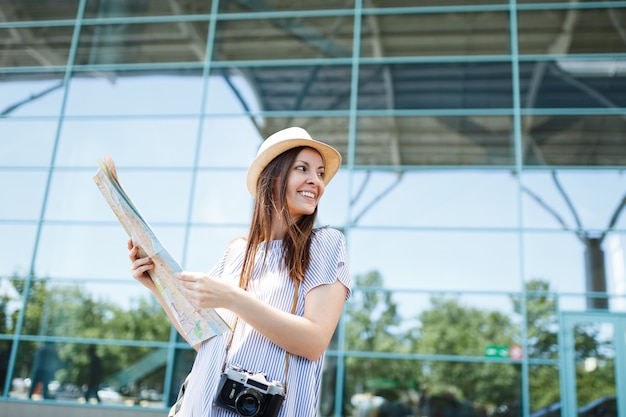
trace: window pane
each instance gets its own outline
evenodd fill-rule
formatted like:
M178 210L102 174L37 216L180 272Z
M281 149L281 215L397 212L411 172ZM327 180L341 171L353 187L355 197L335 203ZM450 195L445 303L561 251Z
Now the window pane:
M595 233L591 230L605 230L609 228L626 228L626 217L620 215L624 210L620 207L626 188L626 178L621 170L617 171L605 170L566 170L552 171L542 170L540 171L525 171L523 175L523 189L524 221L525 226L531 228L571 229L572 236L576 233ZM580 228L584 230L575 231Z
M6 222L0 222L0 235L3 239L0 239L0 251L3 255L0 259L0 276L9 276L27 274L30 269L31 262L37 229L36 224L13 224Z
M40 0L32 0L27 2L19 1L4 1L2 10L4 19L8 22L13 21L48 20L63 19L74 19L77 15L79 0L68 0L61 3L56 3Z
M356 165L381 165L385 166L412 165L441 165L445 166L472 165L514 165L513 145L511 136L512 122L511 117L487 116L403 116L401 117L359 117L358 122L356 157Z
M439 290L488 290L499 291L520 290L521 284L519 274L519 238L515 233L501 232L494 233L482 232L434 231L368 230L352 229L350 233L350 239L348 247L350 259L350 269L352 274L363 274L378 270L389 288L397 288Z
M483 12L481 13L469 13L373 15L364 16L361 43L361 55L367 57L429 56L462 55L486 55L505 54L509 52L509 13L497 12ZM389 5L385 1L385 7ZM420 6L424 5L421 1Z
M59 114L64 91L63 86L63 74L59 73L36 73L32 74L5 74L4 79L0 84L0 114L7 116L55 116ZM0 118L0 123L5 122ZM0 138L5 138L3 133Z
M36 27L0 29L0 41L3 45L3 53L2 66L7 67L41 67L62 66L67 64L73 31L73 26L47 26L45 27Z
M57 121L31 120L24 120L8 119L4 120L0 119L0 166L7 167L16 167L20 166L35 167L46 167L50 162L52 157L52 153L57 125Z
M234 223L245 224L249 223L251 217L253 204L252 199L245 185L245 172L241 171L235 172L214 171L199 173L196 184L193 213L193 221L215 224L230 224Z
M584 246L574 232L558 232L550 233L526 232L524 236L524 271L526 280L540 280L545 281L550 284L549 290L565 292L585 292Z
M195 227L191 230L188 248L187 256L183 264L185 269L193 271L207 271L213 267L224 255L230 242L235 238L240 237L247 237L248 233L248 226L234 225L229 227L225 226Z
M507 62L468 63L390 64L386 65L372 64L361 64L359 75L359 99L358 106L360 110L383 109L473 109L510 108L512 104L511 64ZM389 78L394 81L390 84L384 80Z
M166 62L203 62L205 55L206 44L208 29L208 22L195 22L123 24L82 26L75 60L75 64L83 65L106 64L120 64Z
M236 13L249 13L275 11L279 10L284 11L312 10L337 9L348 9L354 7L354 1L350 0L339 2L335 0L320 0L313 2L285 2L278 0L265 0L262 4L258 4L247 2L243 2L221 1L219 5L220 7L220 12L225 13L235 12Z
M2 204L0 204L0 219L9 220L34 220L38 219L41 213L42 205L48 173L45 171L22 171L0 170L0 195L2 195Z
M285 17L277 19L241 20L224 20L217 23L215 46L213 60L230 61L286 59L329 58L351 57L352 53L353 33L353 17L344 15L325 17ZM254 28L254 38L249 37L251 28Z
M87 0L85 8L85 17L90 18L121 17L150 16L163 16L176 15L199 14L210 13L212 0L197 0L181 2L173 2L166 0L153 0L142 2L130 2L111 0Z
M370 358L346 358L346 368L347 372L344 394L344 409L351 410L349 415L367 416L371 415L470 416L487 415L485 410L500 407L514 407L517 412L520 406L516 403L521 394L520 389L521 385L519 365L508 363L480 363L395 360Z
M199 113L202 90L202 79L197 72L184 73L160 74L155 72L133 73L116 72L107 74L108 78L98 74L84 73L76 73L71 81L66 110L67 115L127 115L168 114L172 115L193 114Z
M76 166L97 169L97 161L107 153L112 157L117 167L134 166L172 168L191 167L194 161L197 138L198 121L194 119L170 118L124 118L120 119L99 119L65 120L63 127L56 164L60 166Z
M130 276L130 266L127 245L128 238L122 226L116 223L111 226L55 225L44 225L39 246L36 269L38 276L55 279L72 278L83 280L112 279L116 278L128 280ZM158 226L153 226L155 232L163 244L175 259L181 259L181 250L185 231L181 228ZM119 293L120 300L125 298L125 294Z
M560 61L550 62L525 62L520 64L521 94L521 105L528 108L609 108L626 106L626 60L576 60ZM531 132L538 130L537 134L541 134L541 128L564 129L575 127L580 120L579 114L572 116L534 116L534 120L527 117L528 122L535 121L535 126L529 126ZM618 130L620 125L623 130L624 122L621 116L602 115L598 116L591 115L584 118L589 120L585 125L592 129L603 130Z
M245 171L255 156L262 140L257 129L247 117L206 117L203 123L201 148L198 157L200 166L207 167L227 167L231 168L238 167ZM245 186L245 181L241 184Z
M400 176L392 172L378 172L371 174L355 174L355 187L361 193L355 196L351 222L361 226L416 227L516 227L518 223L518 215L516 194L517 188L516 179L507 172L497 173L493 171L468 171L444 172L417 171L404 173Z
M623 8L608 8L586 9L532 10L518 10L519 48L520 54L588 54L621 53L624 49L623 29L622 25L626 18L626 13ZM566 22L575 19L575 26Z

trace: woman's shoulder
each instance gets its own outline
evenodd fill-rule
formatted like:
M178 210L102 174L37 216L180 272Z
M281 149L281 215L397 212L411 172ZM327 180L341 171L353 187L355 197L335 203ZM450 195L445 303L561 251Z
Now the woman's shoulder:
M330 246L340 245L344 244L345 238L343 234L340 230L329 227L320 227L314 229L312 235L312 243L316 245L332 245Z
M313 229L313 236L318 238L327 239L345 239L343 234L340 230L327 226L323 226L325 227L320 227Z

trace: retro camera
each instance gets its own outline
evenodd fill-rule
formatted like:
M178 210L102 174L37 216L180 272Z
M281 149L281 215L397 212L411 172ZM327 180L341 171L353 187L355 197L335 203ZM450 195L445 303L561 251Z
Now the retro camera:
M215 406L237 413L239 416L252 417L276 417L283 402L285 397L285 391L281 382L277 381L268 382L264 374L260 373L253 374L235 365L231 365L222 374L214 401Z

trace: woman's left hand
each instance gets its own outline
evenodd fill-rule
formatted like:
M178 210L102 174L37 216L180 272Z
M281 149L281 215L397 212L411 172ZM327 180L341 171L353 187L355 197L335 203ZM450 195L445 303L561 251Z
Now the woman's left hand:
M176 276L180 281L185 289L185 293L192 305L198 309L219 308L227 308L238 288L227 282L213 278L206 274L197 272L184 271L176 274Z

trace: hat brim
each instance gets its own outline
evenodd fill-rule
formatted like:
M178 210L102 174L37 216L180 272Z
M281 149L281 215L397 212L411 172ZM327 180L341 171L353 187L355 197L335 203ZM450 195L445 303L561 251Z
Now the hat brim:
M302 146L313 148L319 152L324 162L324 184L327 185L340 168L342 158L340 153L332 147L322 142L306 138L293 138L283 140L268 147L258 154L249 167L246 180L248 189L252 196L256 196L256 189L259 176L265 167L275 158L287 150Z

